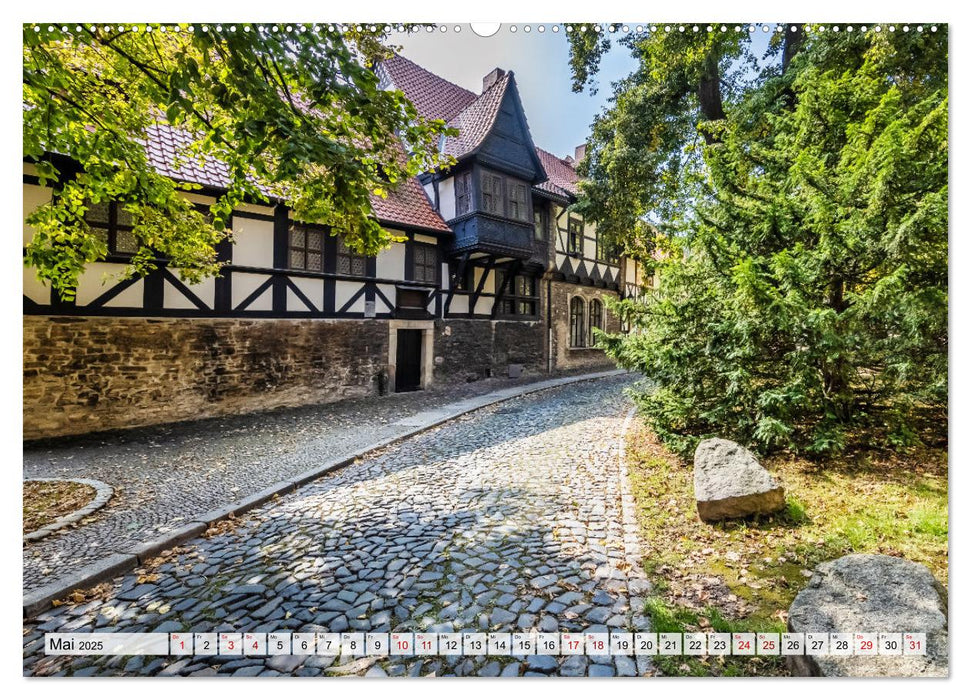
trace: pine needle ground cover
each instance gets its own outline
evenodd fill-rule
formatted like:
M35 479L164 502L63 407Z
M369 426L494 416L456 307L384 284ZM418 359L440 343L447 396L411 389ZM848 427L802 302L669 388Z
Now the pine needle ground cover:
M781 453L762 462L786 487L787 508L779 514L710 525L699 521L693 494L693 466L664 447L640 419L635 421L627 438L627 457L645 551L643 565L655 587L646 607L657 632L785 632L787 609L798 592L806 585L816 564L852 553L875 553L905 557L927 566L941 583L948 586L947 451L943 445L893 452L859 448L837 456L812 460ZM657 657L658 669L665 675L785 675L784 663L780 657L682 657Z

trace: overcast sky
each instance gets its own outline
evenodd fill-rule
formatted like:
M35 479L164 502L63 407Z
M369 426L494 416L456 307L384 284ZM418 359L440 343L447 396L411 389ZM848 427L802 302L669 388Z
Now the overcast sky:
M411 34L392 34L390 42L403 48L402 55L431 71L477 94L481 92L483 76L497 67L514 72L534 142L538 146L561 156L572 155L575 147L586 140L593 117L601 111L612 93L610 83L632 72L636 64L625 48L614 45L602 62L598 80L601 87L596 95L572 93L567 40L562 31L554 34L548 24L544 33L539 33L533 24L531 32L525 33L520 24L515 33L509 31L509 25L502 25L498 33L488 38L479 37L465 24L457 34L449 24L449 31Z

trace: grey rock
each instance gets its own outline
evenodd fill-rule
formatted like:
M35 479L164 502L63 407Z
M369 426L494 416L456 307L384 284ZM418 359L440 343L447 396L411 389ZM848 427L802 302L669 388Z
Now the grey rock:
M305 661L307 660L307 656L303 655L277 655L268 657L265 666L270 669L276 670L282 673L291 673Z
M495 626L496 625L508 624L517 620L517 614L501 608L495 608L491 616L491 625Z
M782 509L785 505L784 489L758 461L751 452L734 442L718 438L712 438L700 442L694 455L694 493L700 518L707 522L771 513Z
M900 558L883 555L853 554L819 565L806 588L798 593L789 610L788 627L793 632L902 632L926 633L926 655L903 656L819 656L810 654L785 657L792 675L856 677L948 676L948 609L944 589L925 566Z
M588 662L587 657L578 655L576 656L568 656L560 667L560 675L572 677L585 675Z
M157 591L157 588L154 584L146 583L137 586L129 590L118 593L117 598L123 601L134 601L153 592Z
M496 661L491 661L480 669L478 675L485 677L495 677L500 675L500 664Z
M500 674L501 677L518 677L520 674L520 662L514 662L506 665L502 670Z
M637 675L637 668L633 658L625 656L614 656L613 660L618 676L628 677Z
M589 668L588 675L592 677L611 677L615 675L613 666L604 664L592 664Z
M558 665L555 657L548 655L535 655L526 657L527 671L534 671L547 674L556 671Z

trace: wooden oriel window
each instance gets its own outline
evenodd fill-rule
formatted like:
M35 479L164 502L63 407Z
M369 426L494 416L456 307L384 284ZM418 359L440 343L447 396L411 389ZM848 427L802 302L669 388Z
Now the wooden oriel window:
M529 210L526 185L513 181L508 182L509 198L509 209L508 214L509 218L528 222L529 218Z
M503 178L499 175L488 172L483 172L481 180L482 184L482 211L500 216L504 215L503 208Z
M583 299L579 297L572 297L570 304L570 347L579 348L586 346L586 335L584 329L585 312Z
M348 247L343 239L339 237L337 245L337 264L336 271L340 274L362 277L366 275L368 256L360 254Z
M288 245L288 267L291 269L323 272L323 257L324 233L322 229L301 224L294 223L290 226Z
M473 208L472 187L472 173L469 171L457 174L455 180L455 215L460 216L471 212Z
M98 204L88 203L84 219L93 233L106 243L109 254L120 255L132 255L138 252L140 245L138 240L132 231L133 225L131 215L117 202L103 202Z
M433 284L437 284L438 280L438 250L436 246L430 244L414 242L412 244L413 248L412 263L412 279L417 282Z
M568 220L568 254L578 254L582 255L583 249L584 228L582 219L578 217L570 216Z
M589 317L589 332L588 345L592 347L594 344L594 328L603 329L603 306L600 300L595 299L590 302Z

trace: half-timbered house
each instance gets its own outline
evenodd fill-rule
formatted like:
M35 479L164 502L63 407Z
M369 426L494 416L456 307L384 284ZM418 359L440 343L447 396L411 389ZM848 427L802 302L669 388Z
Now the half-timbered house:
M644 282L635 261L618 258L597 236L596 227L568 209L578 193L574 164L583 152L561 158L534 145L513 72L496 69L485 76L480 94L459 87L398 55L377 67L384 87L403 91L423 116L444 119L459 135L442 139L441 148L456 159L453 167L421 175L373 204L379 223L403 239L375 256L359 256L322 227L294 223L281 202L240 205L232 215L233 238L217 250L224 265L220 275L191 286L163 263L146 277L120 278L128 259L138 248L125 210L113 204L91 207L87 223L106 240L109 255L82 274L74 301L63 302L27 267L24 273L24 436L30 438L80 433L426 388L433 384L473 381L492 376L551 373L610 364L592 342L594 328L618 330L618 322L604 303L606 297L636 294ZM185 195L201 207L211 204L228 181L221 163L176 158L185 143L178 130L161 124L146 134L149 159L162 174L203 187ZM23 177L25 215L52 195L26 163ZM25 222L24 245L34 235Z

